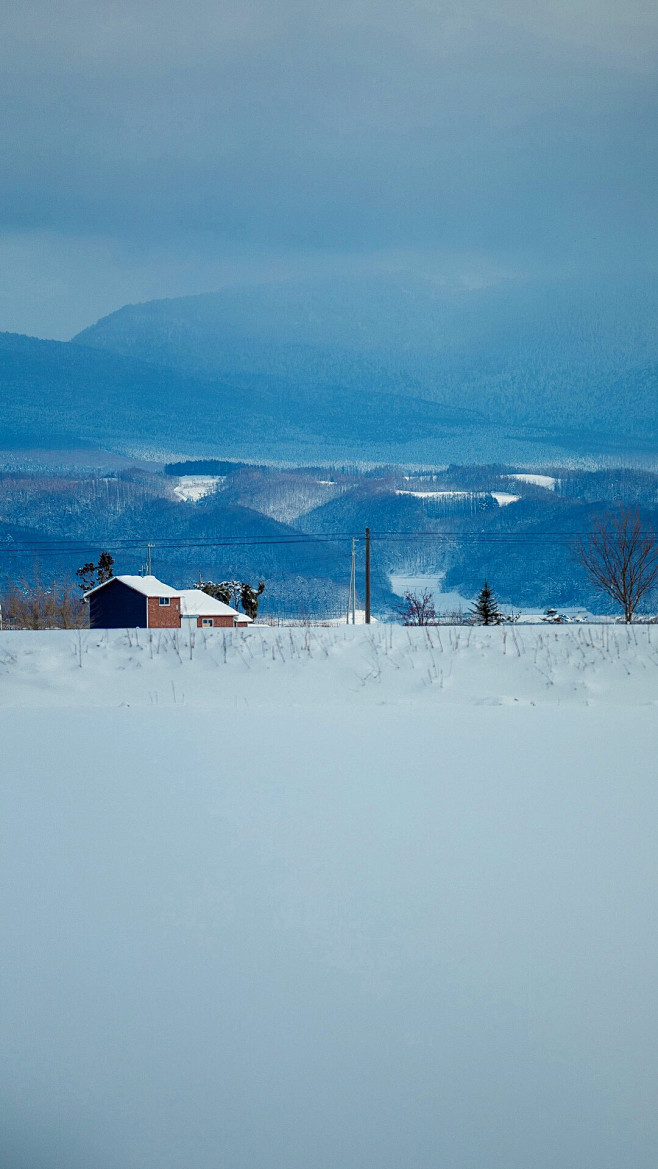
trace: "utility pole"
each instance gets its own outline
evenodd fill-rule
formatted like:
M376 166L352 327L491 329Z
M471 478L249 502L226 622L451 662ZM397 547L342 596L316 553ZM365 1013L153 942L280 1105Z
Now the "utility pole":
M147 574L148 576L152 575L152 571L151 552L153 546L150 542L147 545Z
M366 526L365 533L365 624L371 624L371 592L370 569L370 529Z
M351 568L347 612L347 624L350 624L350 612L352 617L352 624L355 624L356 592L356 540L353 536L352 541Z
M352 541L352 624L355 625L356 597L356 540L353 536Z

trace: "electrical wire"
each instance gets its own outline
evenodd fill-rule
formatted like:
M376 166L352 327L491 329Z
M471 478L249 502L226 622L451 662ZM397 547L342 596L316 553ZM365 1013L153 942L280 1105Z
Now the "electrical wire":
M218 538L134 537L115 538L109 535L87 539L73 538L68 541L65 537L19 541L7 540L0 543L0 556L28 554L42 556L84 553L103 546L116 552L137 550L150 544L161 551L180 551L200 549L278 546L287 547L328 545L354 540L363 541L363 533L319 533L294 533L272 537L231 536ZM371 531L371 540L383 542L433 541L463 544L520 545L564 544L577 540L582 533L574 531L508 532L453 532Z

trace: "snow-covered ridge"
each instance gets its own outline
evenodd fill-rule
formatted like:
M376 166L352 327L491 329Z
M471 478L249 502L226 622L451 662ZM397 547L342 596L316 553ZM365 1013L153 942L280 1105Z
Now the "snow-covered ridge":
M385 626L328 628L256 626L248 631L166 631L146 630L14 632L0 634L0 707L90 707L180 705L231 710L272 706L383 704L424 709L443 704L585 704L608 703L638 705L658 704L658 629L650 626L500 627L489 629L473 627L410 628Z

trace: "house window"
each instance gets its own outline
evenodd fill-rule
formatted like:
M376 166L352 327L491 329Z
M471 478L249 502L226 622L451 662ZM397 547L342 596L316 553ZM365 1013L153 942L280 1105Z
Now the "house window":
M214 622L212 618L202 618L202 626L207 627L213 627Z
M169 606L170 604L170 598L168 597L160 597L159 600L159 605L162 606Z

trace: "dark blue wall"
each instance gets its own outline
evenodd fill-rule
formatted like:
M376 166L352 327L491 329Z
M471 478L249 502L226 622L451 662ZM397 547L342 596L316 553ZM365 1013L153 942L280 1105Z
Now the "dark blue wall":
M116 579L115 579L89 598L91 628L131 628L147 626L147 598Z

